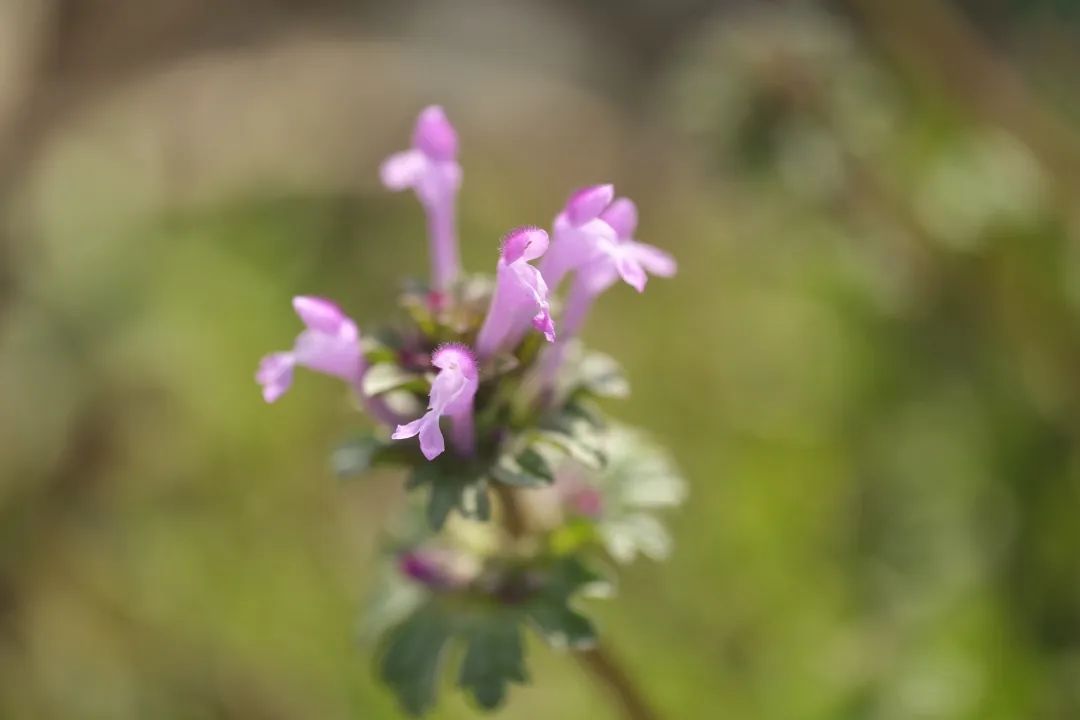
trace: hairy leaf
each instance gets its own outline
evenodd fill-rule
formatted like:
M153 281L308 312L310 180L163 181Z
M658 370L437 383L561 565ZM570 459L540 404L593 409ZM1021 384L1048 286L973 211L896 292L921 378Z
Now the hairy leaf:
M510 682L523 683L529 680L525 669L521 631L515 616L508 613L500 613L473 624L466 634L466 651L460 668L458 684L473 696L479 706L489 711L499 706L505 698L507 687Z
M408 389L418 392L427 392L428 384L422 375L406 371L396 364L384 363L369 367L362 377L362 390L365 395L375 397L394 390Z
M395 693L403 708L412 715L422 715L434 705L438 681L438 675L445 648L452 635L453 628L447 617L435 603L428 603L390 631L380 662L380 677Z

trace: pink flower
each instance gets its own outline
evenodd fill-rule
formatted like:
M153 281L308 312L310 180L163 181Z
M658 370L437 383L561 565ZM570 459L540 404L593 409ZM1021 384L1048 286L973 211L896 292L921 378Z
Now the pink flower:
M615 242L615 232L610 225L601 219L601 213L609 206L614 196L614 187L608 183L581 188L570 195L564 209L554 220L552 245L540 266L544 278L553 291L557 288L567 273L585 264L596 256L598 243L603 239Z
M380 175L385 187L395 191L413 189L426 212L430 239L432 288L437 291L445 291L454 283L461 271L456 234L455 204L462 177L461 167L456 160L458 149L457 134L440 106L429 106L419 114L414 131L411 149L394 154L385 160L380 169Z
M637 210L633 202L626 198L619 198L609 205L599 218L613 229L615 237L597 237L596 242L596 255L577 270L585 279L594 295L604 291L620 278L639 292L643 293L649 274L665 277L674 277L678 264L669 254L653 246L636 241L633 237L637 224Z
M451 343L440 346L432 356L432 364L439 369L430 391L428 411L420 418L404 425L398 425L392 436L394 440L409 438L419 435L421 451L428 460L432 460L445 451L445 445L439 422L442 416L447 416L452 423L451 438L457 452L467 456L472 454L475 448L473 402L478 386L478 378L476 362L470 349L464 345Z
M543 333L548 342L555 341L555 329L548 301L548 288L540 271L528 262L543 256L548 247L548 234L536 227L522 227L511 231L504 238L497 267L496 285L485 321L478 335L477 342L478 355L482 358L487 358L502 350L511 350L519 344L530 326Z
M359 332L354 322L344 314L338 306L328 300L307 296L298 296L293 299L293 307L307 328L297 337L292 351L272 353L262 359L255 378L263 388L263 397L268 403L276 400L291 386L294 367L299 366L340 378L358 388L364 369L364 364L359 343Z
M594 219L590 215L603 198L610 199L610 194L599 190L611 186L596 186L589 194L588 212L581 211L580 191L571 197L566 209L556 220L557 241L548 257L554 254L557 246L562 248L561 260L551 266L545 265L545 277L551 284L571 269L575 272L561 321L563 341L547 351L541 362L541 373L546 386L552 384L565 355L565 341L579 332L595 299L620 279L643 293L649 274L670 278L677 271L677 264L671 256L655 247L637 241L633 237L637 224L637 210L633 202L625 198L618 199L605 206ZM591 217L583 225L572 226L576 201L578 210L576 217Z

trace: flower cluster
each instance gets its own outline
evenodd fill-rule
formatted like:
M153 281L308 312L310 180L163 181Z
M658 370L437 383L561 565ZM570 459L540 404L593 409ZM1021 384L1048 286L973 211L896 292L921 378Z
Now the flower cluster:
M408 468L408 488L428 490L408 531L394 541L393 582L413 588L402 608L375 616L392 618L380 662L381 674L409 712L420 714L432 706L440 653L448 642L466 645L458 683L485 709L499 705L509 683L526 681L520 632L531 625L554 644L587 648L594 639L592 624L571 605L575 598L607 582L595 569L597 560L628 561L638 554L661 557L670 543L653 511L682 501L683 486L666 455L640 435L605 420L595 399L624 395L627 387L614 360L585 350L577 338L594 301L620 279L641 293L650 275L672 277L677 265L669 254L635 239L637 207L606 183L573 191L548 232L532 225L510 230L503 238L493 279L463 275L459 259L455 209L461 182L457 134L441 108L432 106L419 113L410 148L386 159L379 172L389 190L413 189L427 219L432 274L429 286L403 294L403 319L362 336L355 322L331 301L307 295L292 302L304 327L290 350L271 354L261 361L256 376L266 402L275 402L290 388L296 366L342 379L378 429L343 445L334 456L341 473L355 474L382 463Z

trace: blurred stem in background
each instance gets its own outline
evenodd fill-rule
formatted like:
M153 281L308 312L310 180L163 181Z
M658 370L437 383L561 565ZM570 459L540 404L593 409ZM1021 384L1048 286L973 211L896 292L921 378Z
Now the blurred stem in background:
M901 4L884 0L835 0L839 6L845 8L866 24L872 35L907 70L917 75L921 85L935 89L950 102L961 106L974 121L999 125L1019 138L1037 155L1041 163L1054 174L1059 199L1066 209L1075 210L1075 198L1080 189L1080 147L1075 132L1034 98L1015 68L996 54L959 10L943 0L910 0Z

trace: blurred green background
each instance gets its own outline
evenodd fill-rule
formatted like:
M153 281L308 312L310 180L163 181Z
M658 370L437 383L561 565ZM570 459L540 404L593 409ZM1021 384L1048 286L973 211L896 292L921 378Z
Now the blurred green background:
M846 0L828 3L640 0L454 0L378 3L355 0L0 0L0 718L399 718L391 696L372 678L371 649L357 639L383 528L403 500L394 476L338 483L327 468L327 451L360 424L337 383L307 374L278 405L264 406L252 376L259 356L288 345L299 327L288 300L301 292L334 297L364 326L392 311L400 277L427 269L422 215L413 199L378 187L377 162L405 144L417 110L441 102L462 135L462 248L470 270L493 268L500 233L523 222L547 225L571 187L610 179L641 207L640 238L673 251L682 264L678 279L652 282L643 298L623 287L605 296L586 336L625 363L636 392L612 411L651 430L673 449L691 483L691 502L672 519L678 548L670 563L632 566L615 601L593 603L603 631L666 719L1080 719L1080 4L1067 0ZM603 696L569 659L532 641L534 685L514 692L499 718L615 718ZM456 693L445 693L436 718L473 717Z

